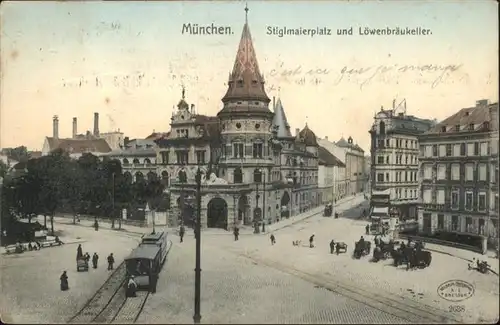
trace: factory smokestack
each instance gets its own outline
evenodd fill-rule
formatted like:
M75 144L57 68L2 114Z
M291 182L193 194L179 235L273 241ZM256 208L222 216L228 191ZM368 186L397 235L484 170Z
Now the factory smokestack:
M58 139L58 117L59 116L55 115L53 117L53 138Z
M72 137L75 139L77 135L77 118L75 117L73 117L72 132Z
M93 132L94 136L99 137L99 114L100 113L96 112L94 114L94 128Z

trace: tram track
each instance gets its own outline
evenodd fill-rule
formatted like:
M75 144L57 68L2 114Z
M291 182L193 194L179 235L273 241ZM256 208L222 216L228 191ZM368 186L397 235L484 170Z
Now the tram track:
M380 293L370 292L367 290L347 284L338 280L333 280L320 275L312 274L299 270L293 267L284 265L274 261L265 260L261 258L239 252L231 251L232 253L248 259L254 262L280 271L297 277L316 285L318 288L322 288L349 298L391 315L395 316L413 323L430 324L434 324L438 323L442 324L463 323L463 319L431 306L419 304L415 302L397 297L392 298Z

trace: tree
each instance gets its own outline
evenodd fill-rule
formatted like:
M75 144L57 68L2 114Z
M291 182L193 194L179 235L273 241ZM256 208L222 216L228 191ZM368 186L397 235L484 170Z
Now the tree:
M6 175L8 171L9 167L3 160L0 160L0 178L5 178Z
M73 215L73 224L76 224L76 216L81 209L83 204L84 190L82 184L84 178L84 174L79 164L76 161L72 160L63 165L64 169L61 173L62 181L61 179L61 184L63 188L62 194L64 201L68 203L72 211Z
M31 219L38 214L39 201L38 203L40 188L40 183L34 174L26 174L14 179L11 185L10 184L12 198L10 202L12 210L18 215L22 216L24 218L28 218L28 222L31 223Z
M121 179L123 178L122 171L122 167L120 161L115 159L103 161L101 171L103 177L105 181L104 182L105 189L109 197L109 201L105 203L105 207L110 207L105 211L110 211L111 215L112 227L113 229L115 226L115 221L117 214L117 207L121 207L123 202L121 202L124 183L126 183ZM121 220L120 222L120 229L121 227Z
M12 148L8 148L4 149L8 157L9 158L14 160L18 162L23 162L28 160L29 156L27 148L24 146L18 146L20 147Z
M160 204L163 196L164 186L161 181L157 180L153 180L148 182L145 188L145 197L147 201L152 214L153 224L153 233L155 230L155 223L156 211Z

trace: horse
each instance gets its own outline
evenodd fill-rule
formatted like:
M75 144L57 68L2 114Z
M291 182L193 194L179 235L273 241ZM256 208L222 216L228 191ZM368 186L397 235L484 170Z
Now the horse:
M370 254L371 248L371 242L367 241L357 241L359 242L355 242L355 248L353 254L353 256L357 259L361 258L361 256L368 255Z

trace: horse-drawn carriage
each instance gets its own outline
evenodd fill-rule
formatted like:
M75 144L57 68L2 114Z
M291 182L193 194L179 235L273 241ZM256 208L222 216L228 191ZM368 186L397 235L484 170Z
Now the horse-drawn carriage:
M324 211L323 216L327 217L331 217L332 215L333 209L333 205L331 204L327 204L324 209Z
M369 255L371 251L371 242L362 240L355 242L355 247L353 253L354 258L359 259L363 256Z
M430 251L426 251L417 245L417 247L405 246L401 247L398 249L393 250L392 256L394 260L394 266L398 266L406 263L407 270L415 268L424 268L430 266L432 259L432 255Z
M386 242L383 241L375 242L375 246L376 246L373 251L373 262L377 262L381 260L385 260L393 256L393 252L395 249L395 242L391 240L392 241Z
M344 242L338 242L335 244L335 248L337 255L340 253L346 253L347 251L347 247L348 247L346 243Z

